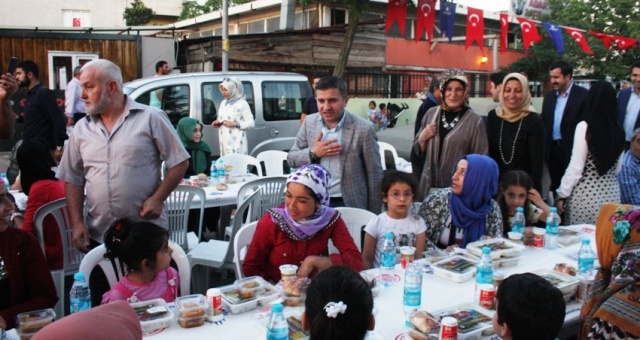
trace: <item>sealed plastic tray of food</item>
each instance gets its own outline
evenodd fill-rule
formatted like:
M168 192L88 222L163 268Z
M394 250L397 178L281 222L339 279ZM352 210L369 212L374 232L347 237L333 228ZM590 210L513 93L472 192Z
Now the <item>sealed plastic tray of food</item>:
M30 339L35 333L55 320L56 316L55 312L51 308L17 314L16 319L17 331L21 339Z
M469 253L478 257L482 254L482 248L486 246L491 248L491 257L495 260L501 258L510 258L519 257L525 248L522 244L516 243L504 238L491 238L472 242L467 244L466 248Z
M568 246L572 244L580 242L584 235L585 234L581 232L567 227L559 227L558 234L558 242L564 246Z
M239 280L233 285L224 286L219 288L222 294L222 302L224 307L232 314L237 314L256 309L258 305L263 305L272 301L280 297L281 293L277 288L259 277L250 277L245 279ZM252 283L244 287L247 283ZM250 290L251 294L247 294Z
M431 314L436 317L439 322L441 322L443 318L449 316L455 318L458 322L458 340L481 339L494 334L492 323L492 317L481 310L481 308L468 304L467 304L456 307L432 312Z
M455 255L435 263L431 265L434 275L459 283L467 281L473 278L473 276L476 270L477 260L460 255Z
M438 262L450 256L451 255L447 252L443 250L439 249L429 249L431 250L424 251L423 254L423 258L426 262L433 263Z
M131 303L131 306L136 313L141 324L142 332L145 333L150 333L163 328L169 327L174 317L174 313L170 309L164 299L159 298L150 300Z
M546 269L539 269L532 273L540 276L544 278L561 291L565 299L565 301L569 301L575 294L579 281L576 277L559 273L552 270Z
M201 294L194 294L177 298L175 302L179 312L178 317L179 317L178 322L183 328L190 328L199 326L205 323L206 305L205 297Z
M493 259L494 270L495 269L497 269L501 267L508 267L517 266L519 263L522 256L519 256L515 257L502 257L497 259ZM464 255L468 257L477 261L479 260L479 257L470 253L465 253Z

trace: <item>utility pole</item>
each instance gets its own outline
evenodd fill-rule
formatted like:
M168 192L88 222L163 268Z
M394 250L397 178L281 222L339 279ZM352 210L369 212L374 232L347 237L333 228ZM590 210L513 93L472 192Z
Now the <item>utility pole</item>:
M229 70L228 54L229 50L229 43L228 20L228 0L222 0L222 72L228 72Z

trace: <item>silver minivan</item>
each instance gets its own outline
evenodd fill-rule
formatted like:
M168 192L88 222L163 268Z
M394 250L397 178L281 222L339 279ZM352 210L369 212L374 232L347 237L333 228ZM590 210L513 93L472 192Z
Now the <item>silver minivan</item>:
M217 113L223 98L218 86L226 76L235 76L243 83L245 95L255 119L255 128L247 130L250 154L254 156L265 150L289 150L292 146L299 128L299 120L304 102L313 92L306 76L294 73L268 72L214 72L210 73L188 73L146 78L124 83L124 92L138 102L148 105L152 102L166 113L174 127L182 117L196 118L204 124L203 140L211 146L212 156L219 156L218 130L210 125L217 117ZM161 97L152 92L160 93Z

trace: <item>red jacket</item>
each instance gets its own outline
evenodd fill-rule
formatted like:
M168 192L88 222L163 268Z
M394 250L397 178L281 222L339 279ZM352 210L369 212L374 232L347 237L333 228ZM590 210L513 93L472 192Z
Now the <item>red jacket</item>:
M24 222L21 229L29 232L36 236L34 220L35 214L38 209L45 204L65 197L65 182L61 180L41 180L32 184L29 194L24 218ZM59 228L53 216L49 215L43 220L43 231L44 237L46 258L49 270L63 269L63 250L60 232Z
M309 255L328 256L328 240L331 239L334 245L341 253L329 255L333 265L345 265L359 272L363 269L363 260L342 218L338 218L332 226L319 232L313 239L306 241L295 241L288 237L278 224L272 221L271 215L267 213L259 221L254 235L248 249L242 268L244 276L260 276L268 281L277 282L281 279L279 266L285 264L293 264L298 266Z

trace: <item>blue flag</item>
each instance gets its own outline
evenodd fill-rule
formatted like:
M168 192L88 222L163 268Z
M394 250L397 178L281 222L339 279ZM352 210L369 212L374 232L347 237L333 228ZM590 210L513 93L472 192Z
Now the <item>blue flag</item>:
M549 35L554 45L557 52L557 53L562 54L564 51L564 44L562 35L562 31L559 26L556 25L551 23L543 22L542 24Z
M456 7L456 3L447 2L443 0L440 4L440 30L448 37L450 42L452 41L455 19Z

